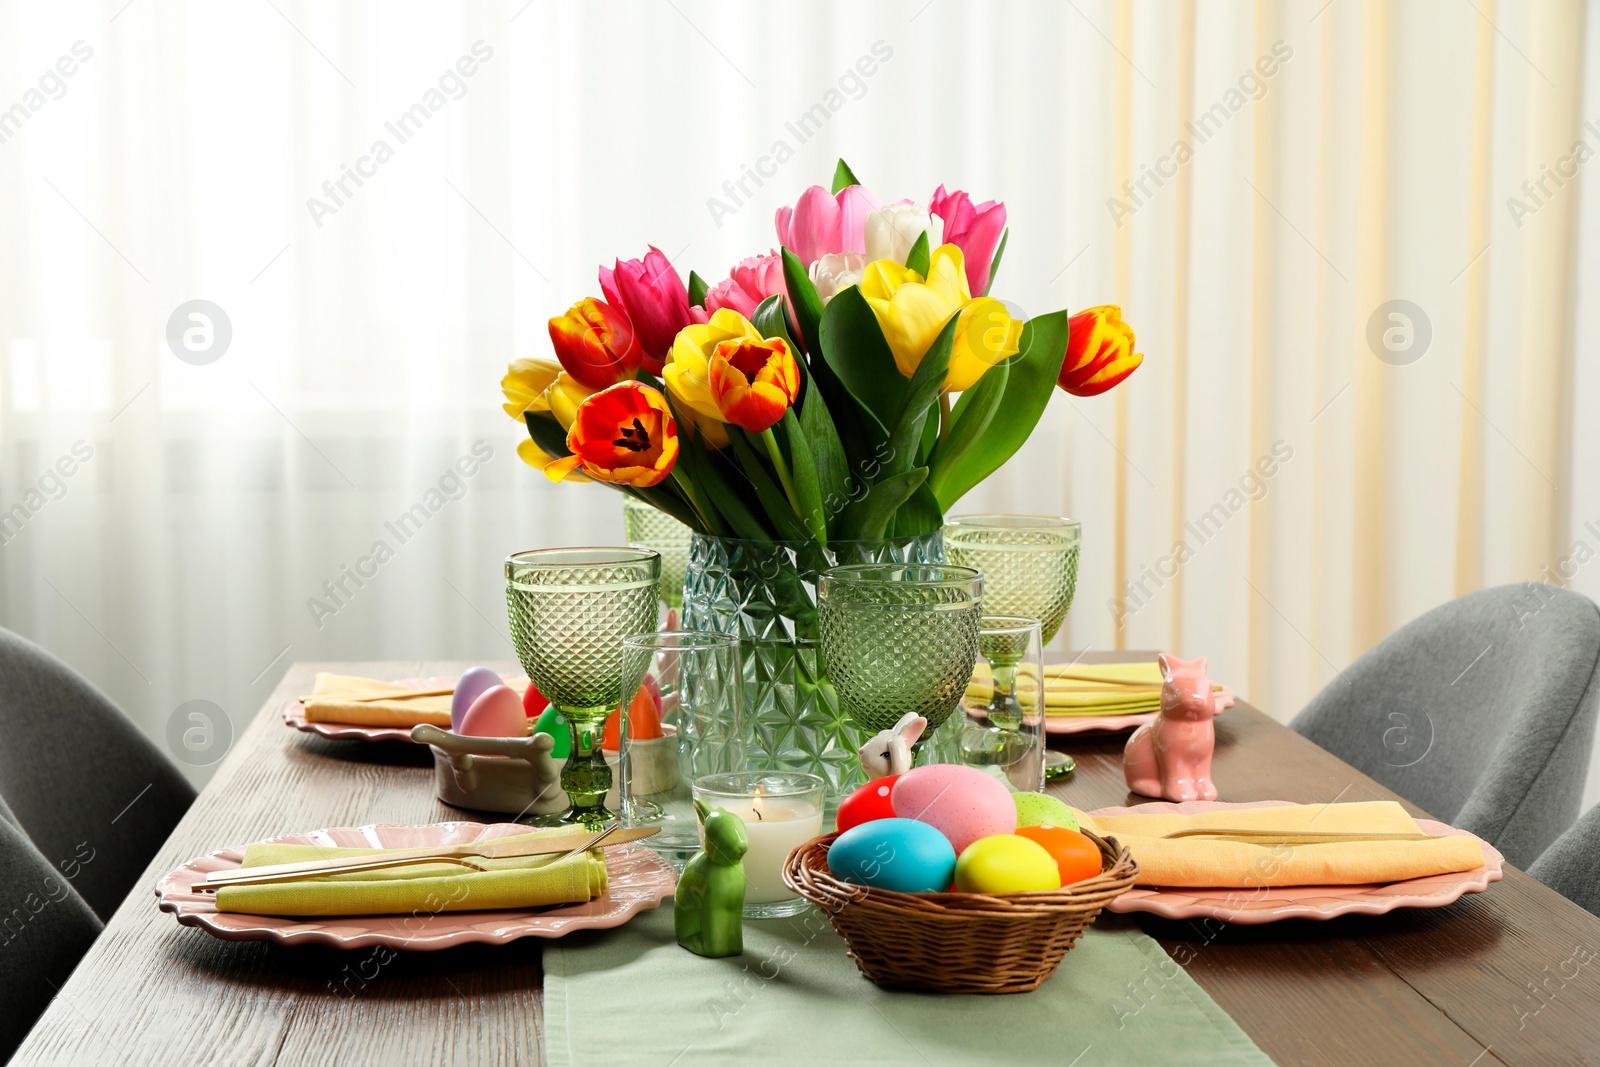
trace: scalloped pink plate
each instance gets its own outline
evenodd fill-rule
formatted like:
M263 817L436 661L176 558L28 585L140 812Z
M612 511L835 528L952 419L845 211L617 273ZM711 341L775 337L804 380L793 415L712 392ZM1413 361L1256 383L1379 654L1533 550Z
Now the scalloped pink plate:
M155 887L160 909L174 914L180 924L197 927L223 940L267 940L289 945L318 944L347 950L379 945L405 950L432 951L469 943L504 944L526 937L557 938L576 930L608 928L624 924L641 911L653 909L675 892L676 874L671 865L645 846L631 843L604 850L608 873L608 890L588 903L546 908L472 912L443 912L421 917L392 915L295 918L217 912L213 895L190 890L194 881L213 871L239 868L243 857L243 846L230 847L190 861L165 875ZM384 824L324 829L272 838L274 843L371 848L435 847L527 833L527 825L450 822L421 825Z
M1210 917L1237 924L1259 924L1288 919L1322 920L1349 914L1383 914L1400 907L1435 908L1450 904L1465 894L1480 892L1503 877L1504 857L1488 843L1478 839L1485 865L1472 871L1429 876L1389 884L1259 887L1255 889L1149 887L1137 886L1107 904L1107 910L1121 913L1146 912L1170 919ZM1129 807L1103 807L1088 814L1109 816L1144 813L1193 813L1222 810L1238 810L1289 805L1285 800L1242 803L1192 801L1183 803L1151 802ZM1428 834L1476 837L1470 833L1432 820L1416 819L1418 827ZM1247 891L1253 899L1239 899Z
M1159 716L1159 712L1098 716L1046 715L1045 730L1047 734L1066 735L1093 732L1117 732L1134 729L1147 723L1155 721ZM1232 689L1224 685L1216 695L1218 714L1235 703L1236 697Z
M306 719L303 704L297 700L283 710L283 719L287 725L297 730L332 739L370 741L399 741L414 745L409 727L388 727L326 722L311 722ZM454 685L458 678L451 676L435 676L427 678L411 678L396 680L394 684L428 689ZM511 679L508 684L516 685L518 679ZM526 679L521 679L522 687L527 685Z

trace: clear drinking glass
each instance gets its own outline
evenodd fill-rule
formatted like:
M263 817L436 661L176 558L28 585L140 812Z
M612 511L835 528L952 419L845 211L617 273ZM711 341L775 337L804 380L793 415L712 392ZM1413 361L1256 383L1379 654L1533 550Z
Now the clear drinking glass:
M970 766L999 768L1014 788L1021 791L1043 791L1045 776L1045 720L1041 625L1038 619L1016 616L983 615L978 636L979 658L964 698L966 725L961 739L961 762Z
M889 563L838 566L824 572L819 583L819 641L821 657L841 703L858 725L861 744L878 731L891 729L904 713L914 712L927 718L929 726L916 749L942 752L946 743L935 739L961 700L976 663L984 582L978 571L961 565ZM955 718L955 741L959 743L961 718Z
M988 514L960 516L950 519L943 530L946 556L949 563L976 568L984 577L984 608L992 613L1040 619L1042 643L1053 641L1072 604L1078 574L1082 525L1075 520L1053 516Z
M826 782L819 776L803 772L753 770L703 776L693 781L693 798L736 815L745 822L749 847L742 861L747 882L743 915L748 918L774 918L797 914L810 906L808 901L792 892L782 881L782 869L791 850L822 834Z
M688 562L691 529L667 513L631 496L623 496L623 515L625 538L630 546L652 550L660 554L662 561L660 583L661 604L669 612L682 612L685 574Z
M571 731L571 749L560 780L572 803L562 822L597 823L614 817L604 804L613 776L603 757L599 735L605 719L624 699L622 667L624 637L652 629L657 615L661 558L655 551L626 548L565 548L518 552L504 561L511 632L521 665L535 685L560 710Z
M678 630L632 635L623 641L621 691L636 694L644 687L643 700L658 709L660 737L636 736L632 717L619 730L620 751L606 751L607 760L617 760L620 783L616 793L625 827L656 827L658 833L642 842L681 866L700 846L699 826L692 804L692 783L699 777L745 769L738 637L720 632Z

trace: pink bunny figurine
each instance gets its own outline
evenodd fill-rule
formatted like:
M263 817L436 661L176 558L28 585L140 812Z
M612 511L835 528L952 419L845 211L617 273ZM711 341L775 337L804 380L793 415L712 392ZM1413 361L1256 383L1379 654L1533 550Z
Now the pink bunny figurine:
M1212 720L1217 709L1206 670L1205 656L1186 662L1164 653L1157 656L1163 678L1159 718L1138 728L1130 737L1124 750L1124 772L1129 791L1170 801L1215 800L1218 794L1210 776L1215 737Z
M912 747L920 738L927 725L927 719L913 712L908 712L890 729L877 733L858 750L858 758L868 777L875 778L906 773L912 768Z

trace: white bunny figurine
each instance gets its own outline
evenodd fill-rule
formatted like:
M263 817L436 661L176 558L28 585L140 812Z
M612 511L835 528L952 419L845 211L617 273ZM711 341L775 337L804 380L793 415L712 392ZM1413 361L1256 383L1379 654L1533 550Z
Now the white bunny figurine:
M868 775L874 778L907 773L912 767L911 746L917 742L928 725L926 718L913 712L907 712L892 729L882 731L872 737L857 751L861 765Z

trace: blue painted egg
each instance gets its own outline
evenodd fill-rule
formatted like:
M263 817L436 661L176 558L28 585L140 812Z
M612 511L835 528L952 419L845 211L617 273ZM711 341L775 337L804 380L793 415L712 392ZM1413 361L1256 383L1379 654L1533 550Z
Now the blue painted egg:
M948 838L930 825L905 818L887 818L869 821L844 832L830 846L827 856L829 871L837 878L855 884L909 893L947 891L955 872L956 853Z

